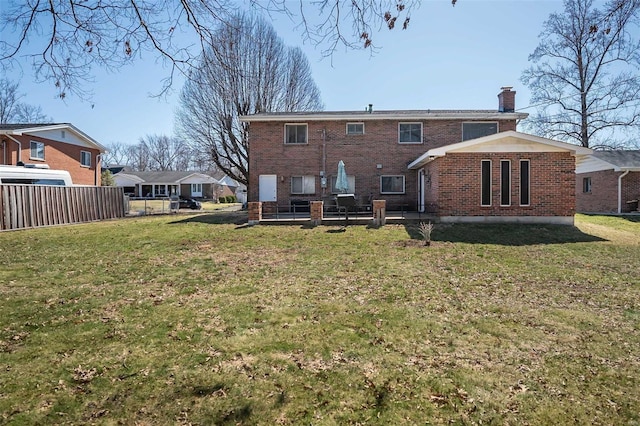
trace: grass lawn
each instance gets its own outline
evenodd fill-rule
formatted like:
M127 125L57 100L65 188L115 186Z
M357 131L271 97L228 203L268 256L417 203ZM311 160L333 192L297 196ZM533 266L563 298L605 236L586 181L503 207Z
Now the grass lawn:
M242 226L242 212L132 218L101 223L0 233L0 424L303 424L326 425L349 424L533 424L640 424L640 222L622 218L578 215L575 226L437 225L430 248L420 245L416 229L391 224L379 229L361 227Z

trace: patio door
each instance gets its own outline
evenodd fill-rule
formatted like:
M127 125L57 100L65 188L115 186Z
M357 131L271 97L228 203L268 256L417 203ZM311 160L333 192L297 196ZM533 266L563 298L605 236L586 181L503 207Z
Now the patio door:
M259 202L273 202L277 201L277 175L259 175Z
M418 192L418 210L421 214L425 212L425 176L424 169L420 169L418 172L418 180L417 184Z

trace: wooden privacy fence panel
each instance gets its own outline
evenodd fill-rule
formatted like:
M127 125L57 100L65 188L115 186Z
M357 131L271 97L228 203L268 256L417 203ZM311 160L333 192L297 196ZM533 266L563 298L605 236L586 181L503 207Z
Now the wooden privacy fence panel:
M125 198L123 188L113 187L100 187L82 186L76 187L29 185L11 185L1 184L0 189L0 230L9 230L95 221L125 217Z

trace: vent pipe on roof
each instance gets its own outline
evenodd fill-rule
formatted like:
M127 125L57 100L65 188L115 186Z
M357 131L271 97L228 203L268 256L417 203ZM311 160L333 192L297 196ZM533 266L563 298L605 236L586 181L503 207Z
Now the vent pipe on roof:
M373 112L373 104L369 104L368 107L368 112L371 113Z

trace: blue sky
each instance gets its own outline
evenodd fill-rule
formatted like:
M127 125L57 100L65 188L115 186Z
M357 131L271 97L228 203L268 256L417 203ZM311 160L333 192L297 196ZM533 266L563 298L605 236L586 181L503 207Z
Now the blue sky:
M406 30L381 30L373 35L374 43L381 48L372 57L370 52L339 49L331 59L322 57L322 48L302 41L301 33L286 16L273 15L273 24L286 44L301 47L306 53L327 110L363 110L371 102L377 110L400 109L497 109L497 96L501 86L513 86L516 91L516 109L529 106L530 93L519 81L522 71L529 66L528 55L535 49L543 23L551 13L563 9L561 0L459 0L454 8L449 0L423 1L421 7L412 13L410 27ZM150 96L160 90L169 70L160 66L148 52L141 60L112 74L95 69L95 84L87 87L95 93L90 103L71 96L63 102L56 97L56 92L50 83L35 83L29 67L11 73L6 76L20 83L21 91L28 95L22 101L39 106L56 122L70 122L105 146L114 143L137 143L140 138L149 134L173 134L173 124L181 82L176 84L172 95L159 99Z

